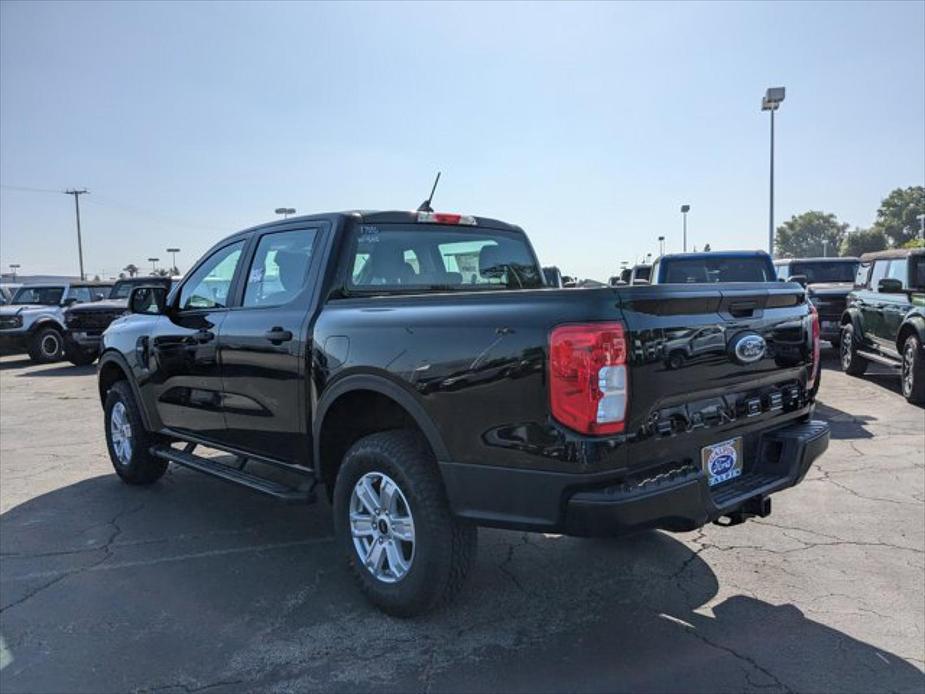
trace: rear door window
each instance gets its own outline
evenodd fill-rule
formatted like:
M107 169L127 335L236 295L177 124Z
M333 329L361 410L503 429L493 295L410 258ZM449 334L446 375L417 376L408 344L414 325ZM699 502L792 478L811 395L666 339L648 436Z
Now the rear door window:
M244 307L275 306L286 304L295 299L305 286L314 250L317 232L314 228L264 234L260 239L248 276L243 303Z
M920 290L925 289L925 255L920 255L918 256L914 256L910 259L912 263L912 272L910 273L911 283L911 287Z
M381 224L377 225L359 225L354 229L352 257L348 258L348 288L361 291L437 291L536 288L543 286L541 271L522 233L505 230L438 225Z
M908 282L908 258L896 258L891 261L887 277L901 281L903 288L907 288Z

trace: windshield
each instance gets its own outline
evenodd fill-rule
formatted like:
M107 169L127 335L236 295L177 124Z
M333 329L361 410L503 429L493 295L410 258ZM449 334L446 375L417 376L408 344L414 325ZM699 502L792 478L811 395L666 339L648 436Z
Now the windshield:
M25 286L18 289L10 304L19 305L29 304L50 305L59 305L63 295L64 287L58 286Z
M379 224L354 227L348 288L363 291L397 290L402 291L455 290L462 291L537 288L544 286L541 271L522 233L489 229L443 225L417 225Z
M820 262L816 263L810 262L806 263L801 262L790 264L790 276L805 275L809 284L832 282L854 282L858 266L858 261L846 261L844 262Z
M768 258L759 256L705 256L686 258L667 258L661 261L660 275L662 283L715 283L738 282L764 282L775 281L774 273Z
M651 272L651 266L637 266L635 274L635 279L640 280L649 280Z

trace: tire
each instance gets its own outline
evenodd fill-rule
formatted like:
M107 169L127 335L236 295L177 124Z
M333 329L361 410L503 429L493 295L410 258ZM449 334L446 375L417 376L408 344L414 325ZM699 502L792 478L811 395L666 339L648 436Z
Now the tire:
M917 335L912 334L904 342L902 355L903 359L901 373L903 394L909 403L919 405L925 405L925 353Z
M65 358L71 363L76 366L85 366L91 364L96 360L98 355L96 350L86 350L74 345L68 344L65 350Z
M127 381L122 380L114 384L107 395L104 408L105 431L108 451L115 471L123 481L135 485L146 485L154 482L164 475L168 466L168 461L150 455L149 448L160 440L145 429L131 388ZM123 444L127 439L128 443L127 449Z
M846 374L854 376L859 376L864 374L869 364L868 360L857 354L857 343L854 328L852 324L849 323L843 326L840 339L839 352L841 368Z
M346 453L336 479L334 494L335 531L337 543L345 554L352 574L368 600L388 614L400 617L419 615L449 602L461 588L474 558L477 542L477 528L452 515L434 457L419 435L406 431L390 431L370 435L358 440ZM383 486L388 486L391 503L381 508ZM369 568L363 560L366 555L378 560L376 566ZM368 483L370 495L362 493ZM412 542L400 539L410 535Z
M30 339L28 350L29 357L33 362L43 364L56 362L64 359L64 340L61 332L57 327L49 326L39 328Z
M673 370L682 368L686 360L686 356L684 352L679 350L671 352L668 358L668 367Z

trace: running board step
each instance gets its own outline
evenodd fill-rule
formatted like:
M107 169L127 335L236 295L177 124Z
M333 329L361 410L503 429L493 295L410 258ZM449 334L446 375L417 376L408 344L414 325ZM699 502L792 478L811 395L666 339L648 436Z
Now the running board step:
M901 368L901 363L894 359L875 353L861 350L857 350L857 354L867 360L895 368Z
M272 496L288 504L312 504L316 499L313 489L298 488L261 477L213 460L195 455L190 452L178 450L167 446L154 446L149 450L153 455L177 464L252 490ZM305 476L311 479L311 471L305 470Z

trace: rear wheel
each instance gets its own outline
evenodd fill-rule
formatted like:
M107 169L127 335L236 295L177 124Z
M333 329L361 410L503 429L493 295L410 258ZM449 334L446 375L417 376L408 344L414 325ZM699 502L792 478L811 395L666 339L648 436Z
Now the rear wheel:
M335 484L334 507L337 541L360 588L370 601L389 614L406 617L421 614L451 599L462 587L474 555L477 538L476 527L452 516L433 455L423 440L412 432L393 431L369 435L357 441L346 454Z
M119 381L108 392L104 410L106 438L110 457L115 470L122 480L130 484L145 485L155 482L167 471L168 461L154 456L150 453L150 447L159 442L157 438L146 430L129 384L125 381Z
M902 379L902 393L911 404L925 405L925 356L920 341L916 335L910 335L904 343L901 375Z
M32 337L29 344L28 353L32 361L38 363L49 363L60 361L64 356L64 341L61 332L56 328L52 326L39 328Z
M857 353L856 335L852 324L849 323L843 326L840 339L839 351L842 370L848 375L859 376L864 374L869 363L868 361Z

